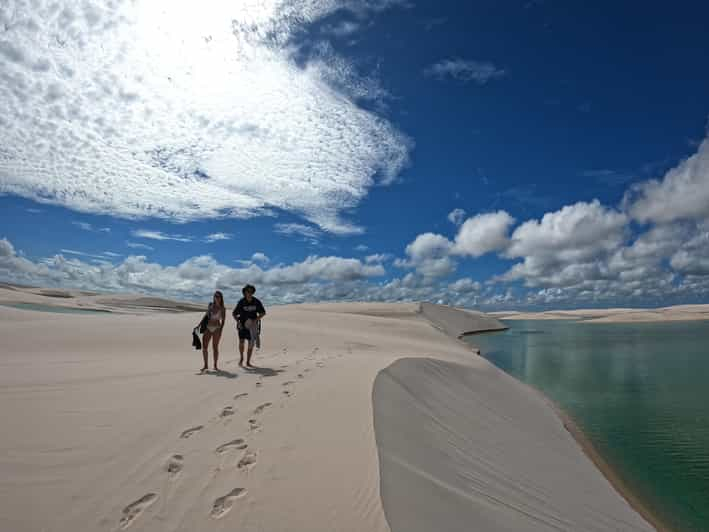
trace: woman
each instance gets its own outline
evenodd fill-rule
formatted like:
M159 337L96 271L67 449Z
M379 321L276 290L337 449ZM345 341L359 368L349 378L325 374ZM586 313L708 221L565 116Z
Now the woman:
M222 292L216 291L213 297L213 301L208 305L207 314L207 328L203 335L202 347L203 353L204 365L201 371L206 371L208 367L208 345L211 339L212 343L214 370L218 371L219 342L221 338L222 331L225 321L225 306Z

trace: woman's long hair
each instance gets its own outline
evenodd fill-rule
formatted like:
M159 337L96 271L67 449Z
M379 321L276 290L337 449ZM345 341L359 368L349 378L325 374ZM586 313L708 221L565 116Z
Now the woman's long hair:
M214 297L217 297L221 306L221 308L225 308L225 305L223 295L221 291L217 290L214 294Z

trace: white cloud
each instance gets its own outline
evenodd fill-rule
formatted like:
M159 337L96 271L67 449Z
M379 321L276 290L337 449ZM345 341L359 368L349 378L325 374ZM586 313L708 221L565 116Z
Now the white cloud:
M168 241L191 242L193 237L177 234L169 234L159 231L139 229L132 231L132 235L137 238L142 238L155 240L162 241Z
M340 38L348 37L357 32L361 27L359 23L347 20L343 20L336 24L330 24L326 25L321 29L322 33Z
M524 279L529 286L571 284L582 278L603 276L598 260L605 258L622 246L627 236L626 229L628 219L625 214L602 206L598 200L589 203L581 202L567 206L555 212L546 213L541 220L530 220L517 227L511 237L511 242L504 254L510 258L523 258L524 262L515 264L509 271L502 276L502 280Z
M150 251L154 250L154 248L148 245L142 243L138 243L129 241L126 241L126 246L133 249L139 249L150 250Z
M424 72L426 76L442 79L448 77L465 82L474 82L480 85L484 85L492 80L501 78L506 75L506 71L495 66L492 62L486 61L465 60L459 58L442 60L426 68Z
M231 240L233 237L233 235L229 233L217 232L219 233L214 233L210 234L205 237L205 242L209 243L213 243L219 241Z
M461 278L454 282L449 284L448 286L451 291L455 293L462 293L479 292L482 286L478 281L474 281L470 278Z
M361 252L365 252L369 250L369 247L366 245L362 244L355 246L355 250Z
M395 266L406 268L415 268L417 273L428 279L446 276L455 271L456 265L454 261L449 256L453 246L452 242L442 235L431 233L419 234L405 249L408 259L398 259L394 262Z
M7 239L1 239L0 244L0 279L20 283L73 287L97 290L144 292L184 298L205 297L217 287L227 289L234 299L241 287L246 282L256 284L262 293L268 294L271 302L282 302L296 293L302 293L307 298L310 292L311 300L317 300L317 293L328 286L335 287L340 284L349 285L384 275L386 270L379 264L368 265L356 259L331 256L327 257L311 256L300 262L265 269L253 264L244 268L232 268L217 262L212 256L199 256L193 257L173 267L149 262L142 256L129 256L116 265L104 260L93 263L73 258L68 260L61 254L34 262L22 257ZM73 252L91 258L100 256Z
M452 223L456 225L461 225L465 219L466 211L460 208L456 208L448 214L447 219Z
M62 248L59 253L79 256L96 259L104 261L110 261L116 258L122 256L112 252L104 252L99 254L95 254L69 249Z
M300 236L312 242L317 242L321 235L321 231L314 227L303 224L295 223L279 223L274 225L274 231L279 234L290 236L295 235Z
M626 198L630 214L638 221L662 223L685 219L700 220L709 218L709 139L705 139L700 145L697 152L674 168L668 171L662 180L652 180L638 184L632 187Z
M670 265L674 270L686 275L695 276L709 276L709 221L699 224L686 241L682 243L678 250L671 256Z
M452 243L445 237L441 235L428 232L418 235L413 242L407 245L405 250L412 260L417 261L432 258L436 258L448 255L452 247Z
M266 263L270 262L270 260L268 256L261 252L256 252L251 256L251 261L255 262L256 263L262 263L266 264Z
M76 221L72 221L71 223L76 226L86 231L109 232L112 230L107 227L96 228L91 224L86 222Z
M0 38L0 193L12 193L44 203L60 204L76 210L125 217L157 217L181 221L220 217L252 217L280 209L296 213L326 231L343 234L360 230L340 215L358 204L375 183L391 183L408 160L409 141L385 119L359 106L352 95L367 96L358 77L332 54L299 64L291 55L293 39L304 27L343 8L358 12L380 10L397 3L388 1L354 3L343 0L272 0L245 3L220 0L206 4L152 0L117 3L109 8L94 4L58 4L45 0L20 0L0 8L0 18L5 29Z
M494 213L479 214L466 220L460 228L455 239L454 254L478 257L487 253L504 249L509 244L508 231L515 221L507 212L501 210Z
M382 263L392 259L392 255L387 253L381 253L377 254L372 254L365 257L365 263L370 264Z

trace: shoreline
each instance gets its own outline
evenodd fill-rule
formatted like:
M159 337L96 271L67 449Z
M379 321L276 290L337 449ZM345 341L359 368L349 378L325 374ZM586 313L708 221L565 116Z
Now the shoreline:
M540 396L548 403L562 423L567 432L571 435L583 452L592 462L619 495L639 514L652 526L659 532L675 532L660 517L650 510L649 505L644 502L641 497L636 494L629 485L604 457L570 414L542 391L522 381L513 375L497 368ZM470 346L472 351L492 364L482 353L481 348L465 343ZM462 336L458 340L463 341Z
M632 489L614 467L607 461L574 419L550 398L541 392L533 388L537 392L542 394L549 403L563 423L564 427L572 436L581 448L586 456L590 459L611 485L628 503L631 507L659 532L674 532L659 516L652 512L647 504Z

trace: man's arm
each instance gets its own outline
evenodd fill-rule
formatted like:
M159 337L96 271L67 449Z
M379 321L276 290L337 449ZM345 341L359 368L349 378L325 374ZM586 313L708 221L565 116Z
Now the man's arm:
M264 307L262 303L259 301L257 312L257 318L260 319L266 315L266 312Z

